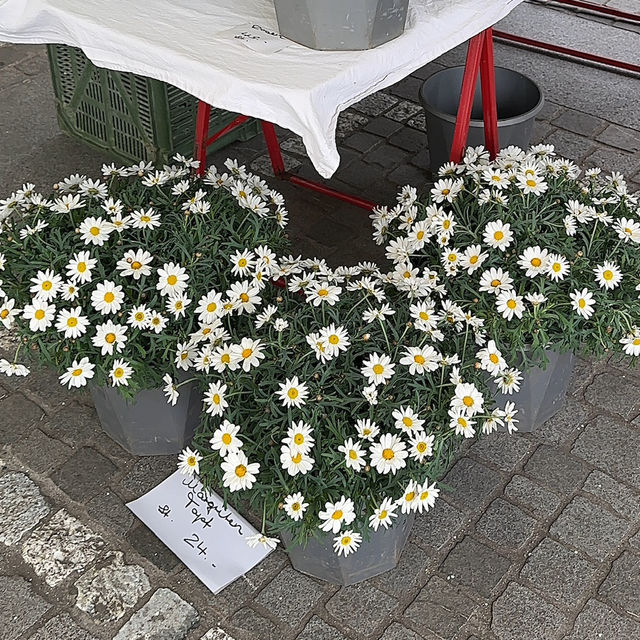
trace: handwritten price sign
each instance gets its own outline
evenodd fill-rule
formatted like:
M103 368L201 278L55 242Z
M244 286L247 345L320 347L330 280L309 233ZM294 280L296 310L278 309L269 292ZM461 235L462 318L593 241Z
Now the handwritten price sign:
M205 491L197 477L187 477L177 472L140 498L127 504L130 510L152 530L213 593L217 593L237 578L243 575L268 555L269 551L261 547L249 548L244 537L257 533L254 527L229 506L225 507L221 498L216 493Z

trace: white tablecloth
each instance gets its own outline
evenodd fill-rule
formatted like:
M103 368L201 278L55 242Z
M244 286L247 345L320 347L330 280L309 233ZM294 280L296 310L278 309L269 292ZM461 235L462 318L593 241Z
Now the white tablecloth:
M318 52L294 43L279 52L268 54L255 52L223 32L251 22L277 31L275 11L271 0L0 0L0 40L21 43L61 43L81 47L89 58L99 66L140 74L168 82L217 107L271 121L301 135L311 160L322 176L331 177L341 161L334 140L339 112L366 96L397 82L425 64L497 22L524 0L435 0L430 9L425 0L411 0L406 32L400 37L375 49L361 52Z

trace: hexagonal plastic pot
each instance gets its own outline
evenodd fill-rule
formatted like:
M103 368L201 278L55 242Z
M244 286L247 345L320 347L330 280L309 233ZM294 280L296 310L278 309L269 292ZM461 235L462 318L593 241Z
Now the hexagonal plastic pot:
M202 405L201 396L193 382L180 388L180 395L175 407L168 404L161 389L147 390L139 392L132 403L127 402L115 388L90 385L90 392L103 430L126 450L135 455L169 455L178 453L189 443L200 420Z
M313 49L322 50L362 50L374 48L401 35L404 30L409 0L274 0L280 34L285 37Z
M514 402L518 411L516 417L519 421L517 427L519 432L531 432L555 415L564 405L574 363L574 357L571 352L561 353L551 350L544 350L548 361L546 368L533 367L524 372L519 391L510 395L499 393L494 397L501 408L508 401Z
M281 537L293 566L298 571L334 584L351 585L373 577L395 568L397 565L415 519L414 514L398 516L394 526L388 529L380 528L376 532L372 531L368 541L363 541L357 551L345 557L337 555L333 548L334 533L323 534L320 538L311 538L305 546L293 544L290 536L283 532Z

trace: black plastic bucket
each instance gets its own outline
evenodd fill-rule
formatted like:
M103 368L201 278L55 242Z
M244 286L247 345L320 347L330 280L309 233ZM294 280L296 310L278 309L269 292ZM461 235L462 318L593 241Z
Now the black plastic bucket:
M426 124L432 172L436 173L439 168L449 160L454 133L464 71L463 65L441 70L429 77L422 85L419 96L426 113ZM499 145L503 147L515 145L525 149L529 146L534 120L544 104L543 92L531 79L515 71L497 66L495 70ZM467 146L485 145L481 87L480 78L477 79L468 137Z

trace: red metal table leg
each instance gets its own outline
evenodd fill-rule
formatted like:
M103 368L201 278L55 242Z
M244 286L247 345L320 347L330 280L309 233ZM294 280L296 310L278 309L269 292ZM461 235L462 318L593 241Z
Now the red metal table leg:
M273 124L265 121L261 121L264 136L267 146L273 170L276 177L282 177L285 172L285 168L280 148L275 129Z
M208 139L211 106L205 102L199 100L196 122L195 144L194 155L195 159L200 163L196 173L200 176L204 175L206 168L207 137Z
M490 153L491 158L495 158L499 150L499 143L497 121L497 112L494 59L493 50L493 36L492 29L490 28L484 32L484 45L482 49L480 64L482 99L485 137L485 144Z
M480 64L481 55L485 40L484 32L472 37L469 43L464 73L453 141L450 154L450 160L458 164L462 159L467 140L476 82Z

